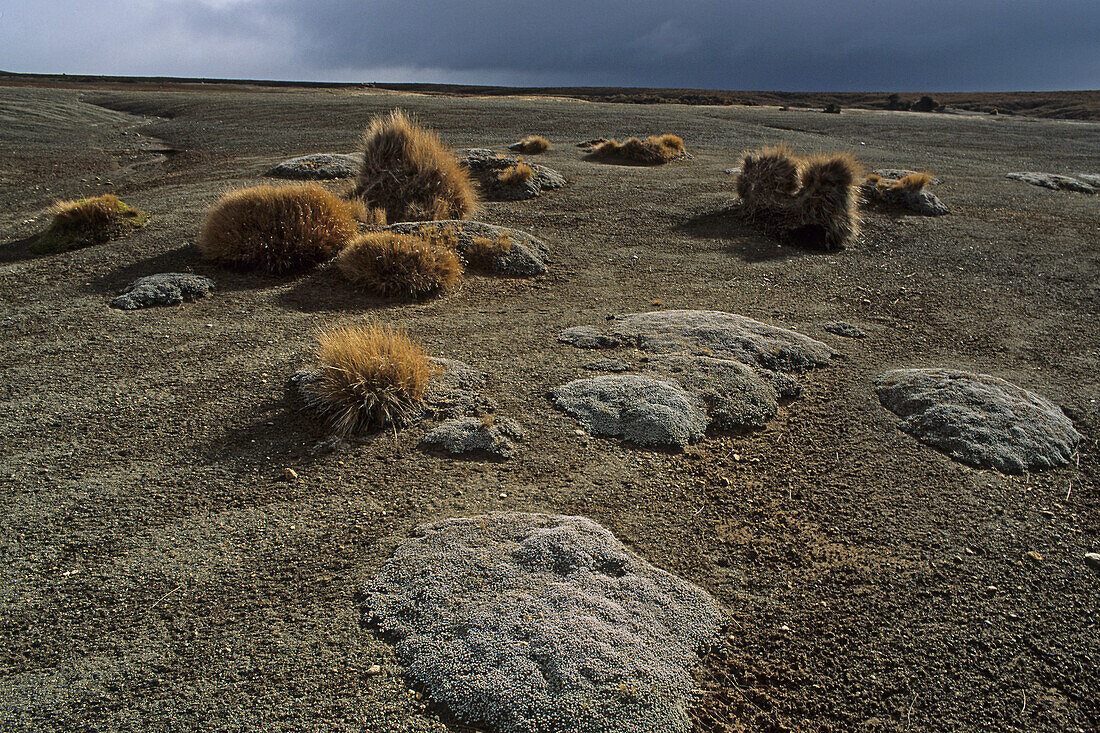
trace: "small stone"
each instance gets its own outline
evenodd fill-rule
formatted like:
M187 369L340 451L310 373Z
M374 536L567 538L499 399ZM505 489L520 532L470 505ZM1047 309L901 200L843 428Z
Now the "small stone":
M1095 570L1100 571L1100 553L1086 553L1084 557L1086 563Z
M284 476L287 480L296 482L300 480L299 474L295 470L291 468L286 468L284 472Z
M1035 551L1030 551L1025 554L1026 559L1032 562L1037 564L1043 562L1043 556L1039 552Z
M162 273L138 278L129 285L110 303L111 307L126 310L134 310L154 306L175 305L204 297L214 289L215 285L214 281L207 277L186 273Z
M367 675L374 676L380 675L382 673L382 669L380 665L376 664L372 664L366 671Z

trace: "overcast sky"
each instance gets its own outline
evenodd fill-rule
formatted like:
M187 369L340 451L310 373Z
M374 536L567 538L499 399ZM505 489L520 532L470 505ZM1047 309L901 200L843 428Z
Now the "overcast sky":
M344 81L401 81L550 86L583 85L681 87L753 90L928 91L1100 89L1100 0L703 0L680 3L639 0L229 0L0 0L0 70L23 72Z

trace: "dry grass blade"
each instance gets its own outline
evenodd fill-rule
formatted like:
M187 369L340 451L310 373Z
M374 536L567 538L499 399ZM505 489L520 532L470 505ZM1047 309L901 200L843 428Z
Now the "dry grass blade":
M338 326L322 332L318 340L317 355L320 365L317 379L311 387L314 406L326 416L335 431L345 435L359 432L373 427L398 426L406 423L418 413L428 386L440 369L404 331L374 323L367 325Z
M362 199L368 207L384 209L389 222L468 218L477 210L477 199L474 185L468 173L435 133L419 125L403 111L395 110L385 116L373 118L363 136L362 163L353 194Z
M53 219L49 228L37 237L31 245L33 251L41 253L56 253L98 244L120 237L129 232L142 227L149 221L148 215L127 205L110 193L101 196L69 201L58 201L53 208Z
M310 267L332 258L358 230L358 219L367 215L360 202L347 202L317 185L292 185L288 186L262 186L234 191L223 196L208 215L196 244L204 257L239 267L256 268L274 273L280 273Z
M337 258L336 264L349 280L383 297L402 296L418 297L436 292L450 290L456 285L462 274L462 266L453 247L442 246L428 237L381 231L362 234L353 239Z

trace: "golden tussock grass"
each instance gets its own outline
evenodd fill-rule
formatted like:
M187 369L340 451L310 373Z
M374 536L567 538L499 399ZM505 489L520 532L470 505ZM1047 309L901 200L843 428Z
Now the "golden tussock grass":
M613 139L601 142L592 147L590 155L596 158L613 159L644 165L661 165L686 154L682 138L671 133L650 137L645 140L633 137L621 143Z
M813 156L806 158L795 155L785 144L745 153L737 187L745 216L767 233L797 244L828 249L841 248L858 236L860 223L858 207L861 166L848 152Z
M509 148L526 154L538 154L546 152L551 149L552 145L545 137L535 135L523 137L520 141L509 146Z
M346 201L315 184L282 186L265 185L226 193L208 214L196 244L204 257L237 267L256 268L275 274L311 267L334 257L358 230L358 219L367 215L361 203Z
M375 323L365 325L338 326L322 332L318 338L317 357L320 363L316 381L311 384L309 390L312 405L326 417L336 432L346 435L374 427L405 424L418 412L427 388L440 369L404 331Z
M476 191L470 175L435 133L421 126L401 110L395 110L386 115L373 118L365 131L362 142L362 162L353 193L369 207L384 209L389 222L453 219L463 219L472 215L478 208Z
M53 217L50 227L32 242L31 249L36 252L45 253L61 252L102 243L120 237L129 232L142 227L150 221L148 215L127 205L111 193L99 196L55 203L52 209Z
M501 169L497 174L497 179L502 185L511 186L519 186L525 183L532 178L534 174L534 170L531 166L524 162L520 162L515 165Z
M337 257L336 265L352 283L366 288L375 294L385 297L401 296L416 297L453 289L462 276L462 265L453 248L444 246L428 237L384 231L362 233L354 238Z
M931 184L933 179L932 175L926 171L920 171L922 172L912 173L903 177L893 184L893 187L914 191L918 191L923 188Z

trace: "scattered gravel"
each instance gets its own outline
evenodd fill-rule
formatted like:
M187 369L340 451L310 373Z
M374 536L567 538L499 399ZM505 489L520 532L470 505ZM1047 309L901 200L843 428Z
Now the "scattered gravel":
M501 459L512 458L518 450L515 441L524 439L524 432L514 420L503 418L487 422L485 418L465 417L447 421L425 435L422 439L422 444L442 448L454 455L470 453L485 453Z
M387 229L404 234L415 234L426 228L451 227L455 230L459 245L459 254L463 253L471 244L474 238L485 238L496 240L502 235L506 235L511 245L508 250L493 258L487 267L494 273L514 277L532 277L542 275L548 271L549 253L547 245L542 241L524 232L518 230L476 222L460 220L444 220L429 222L404 222L391 225Z
M615 359L601 358L585 364L584 368L591 371L598 371L619 373L634 370L631 364Z
M1065 190L1090 194L1100 193L1100 174L1080 174L1072 176L1048 173L1028 172L1012 172L1005 175L1006 178L1021 181L1032 185L1055 190Z
M610 532L588 518L503 512L420 525L365 588L368 620L377 620L409 677L423 685L429 698L446 705L461 722L487 726L497 733L675 733L689 729L684 707L694 685L690 672L702 650L715 639L724 615L705 591L649 564L625 548Z
M215 287L215 282L208 277L185 273L162 273L139 278L122 290L120 295L111 301L110 307L126 310L132 310L155 306L175 305L187 301L195 300L207 296Z
M876 390L883 406L903 418L899 428L919 439L942 450L955 459L971 465L991 467L1006 473L1064 465L1069 462L1081 437L1059 407L1040 396L994 376L942 369L904 369L887 372L876 381Z
M269 177L318 180L346 178L357 176L361 163L360 157L348 154L330 153L308 155L291 159L280 163L267 173Z
M566 184L566 179L559 172L547 167L516 156L498 153L489 149L475 148L456 152L461 162L478 178L486 198L493 200L523 200L538 197L543 191L560 188ZM516 166L522 162L531 167L535 173L528 180L518 185L510 185L501 183L498 178L499 171Z

